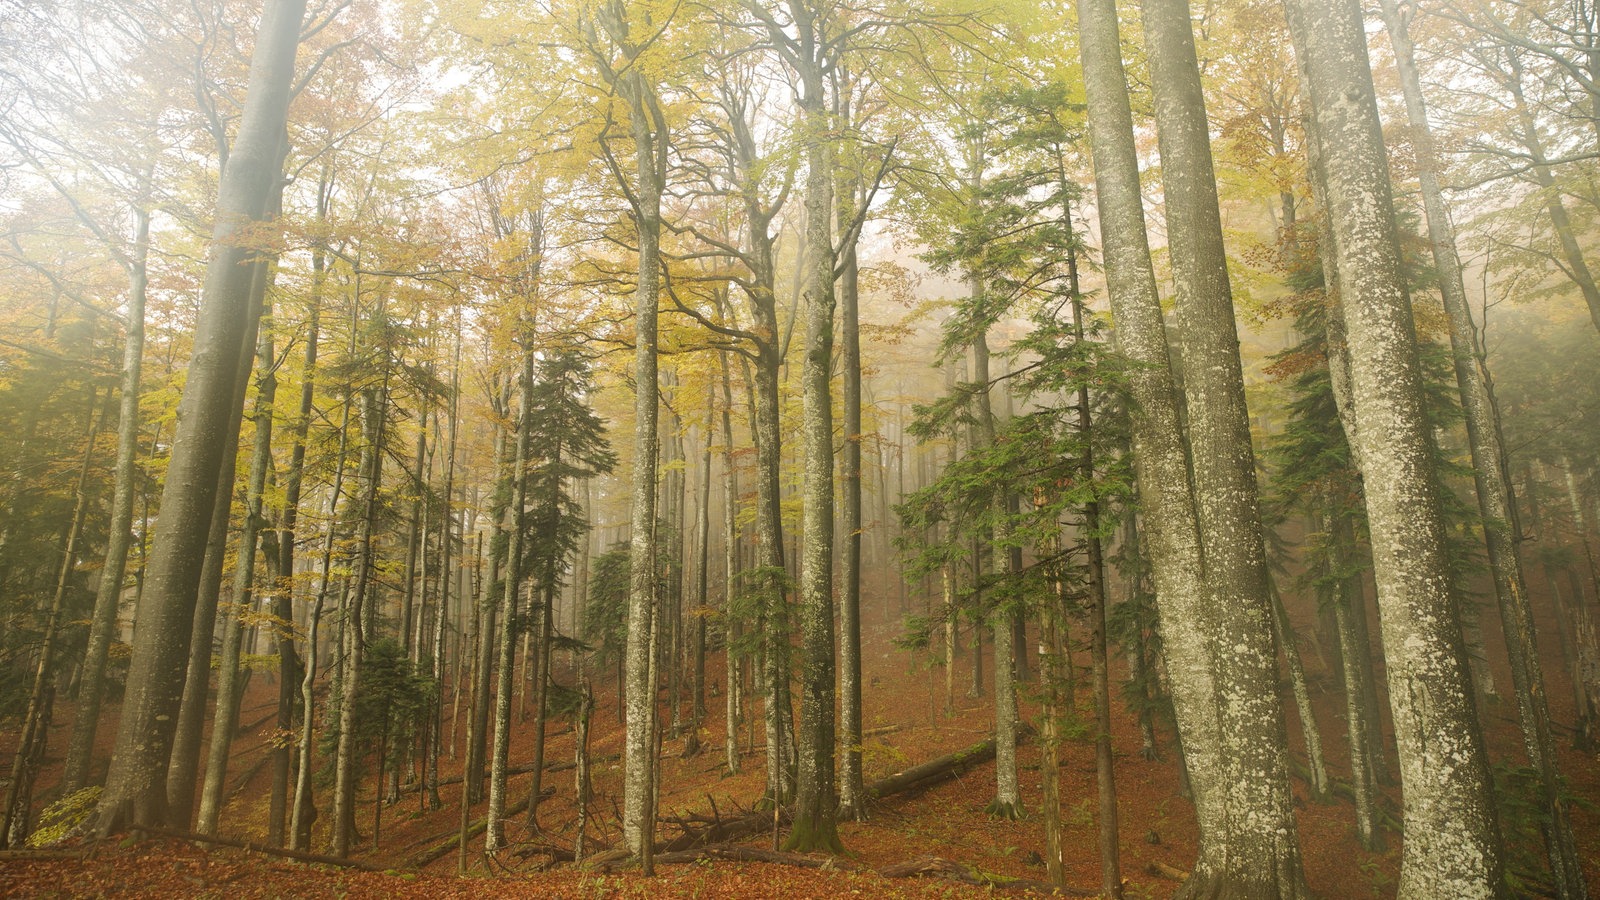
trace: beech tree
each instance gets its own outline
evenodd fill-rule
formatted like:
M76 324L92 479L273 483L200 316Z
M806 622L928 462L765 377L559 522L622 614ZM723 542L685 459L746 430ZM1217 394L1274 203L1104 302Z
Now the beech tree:
M266 5L253 58L245 115L222 178L200 323L162 503L163 521L151 551L146 602L138 617L129 689L97 825L100 834L109 834L130 823L159 824L167 820L166 771L191 635L187 625L192 616L207 529L196 525L211 521L224 447L219 439L241 413L234 403L240 356L247 352L251 267L242 264L253 251L240 237L267 213L270 194L281 179L282 138L305 0L272 0Z
M1410 302L1402 278L1385 147L1377 115L1360 11L1354 3L1318 4L1297 1L1288 4L1291 28L1305 74L1337 262L1342 317L1348 338L1354 421L1347 423L1363 474L1387 661L1387 676L1406 799L1406 840L1399 897L1497 897L1506 895L1485 750L1462 654L1436 479L1422 409L1422 388Z

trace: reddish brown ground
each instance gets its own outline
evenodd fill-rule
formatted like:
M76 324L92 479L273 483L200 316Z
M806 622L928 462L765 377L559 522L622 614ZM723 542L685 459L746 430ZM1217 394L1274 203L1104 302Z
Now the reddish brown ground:
M890 880L872 875L729 861L664 867L654 879L557 868L540 872L541 856L512 854L487 872L480 838L469 843L471 873L460 879L453 852L421 872L365 872L282 861L256 854L165 840L103 845L85 860L0 860L0 897L49 896L168 897L525 897L970 897L992 892L942 880ZM873 809L870 821L841 825L841 837L854 862L877 868L932 854L1000 875L1044 879L1038 747L1029 743L1021 752L1023 791L1032 817L1022 822L993 821L982 813L993 792L992 764L918 795L897 797ZM871 780L979 741L989 730L990 703L966 698L967 659L959 660L958 710L942 715L943 673L905 651L878 649L867 654L866 726L898 728L865 741L866 777ZM1142 759L1135 723L1117 701L1114 725L1123 871L1129 897L1167 896L1177 883L1149 872L1153 862L1184 870L1192 863L1196 833L1191 805L1181 797L1168 733L1163 732L1163 759ZM1392 897L1401 841L1391 833L1386 852L1366 853L1353 839L1353 810L1347 802L1313 803L1297 781L1297 813L1307 879L1318 895L1331 898ZM763 758L747 748L740 776L723 776L723 701L710 697L700 756L684 759L682 738L663 744L661 836L675 836L674 815L746 808L761 791ZM443 810L425 810L414 793L382 812L381 845L372 849L373 809L370 779L364 784L359 861L399 869L408 857L449 837L459 824L459 786L442 788ZM1063 747L1063 807L1067 883L1091 889L1100 884L1092 746L1077 739ZM533 835L518 816L507 834L517 850L572 846L574 814L572 772L547 775L557 794L540 807L541 834ZM262 758L276 687L256 677L241 721L256 725L238 742L229 785ZM223 818L222 834L257 841L264 835L269 772L263 766L236 795ZM589 849L619 844L620 762L598 763ZM1341 700L1308 648L1319 721L1335 777L1346 777ZM597 760L621 751L610 673L600 673L591 752ZM1574 824L1591 883L1600 887L1600 817L1590 805L1574 811ZM1490 709L1490 743L1498 759L1521 759L1513 707L1502 701ZM1572 752L1562 740L1563 768L1580 798L1600 801L1600 770L1595 759ZM57 780L71 711L63 708L55 715L49 766L39 782L47 789ZM1556 659L1546 663L1554 718L1570 720L1570 695ZM572 759L573 734L561 723L551 727L550 760ZM878 622L868 635L868 646L887 647L898 626ZM526 726L516 731L512 763L525 762L532 743ZM1290 741L1297 758L1304 759L1299 729L1290 711ZM116 711L112 708L100 735L108 750ZM520 799L529 777L512 778L510 797ZM459 762L444 758L441 775L459 774ZM319 822L318 849L325 849L326 812ZM708 678L725 685L718 658ZM1390 808L1398 811L1398 790L1388 789ZM770 835L749 843L771 849ZM1088 716L1086 689L1080 686L1080 703ZM1487 614L1488 640L1499 639Z

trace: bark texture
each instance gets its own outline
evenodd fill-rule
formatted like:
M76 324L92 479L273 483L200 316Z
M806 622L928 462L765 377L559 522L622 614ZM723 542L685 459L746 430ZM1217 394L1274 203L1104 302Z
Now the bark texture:
M1148 544L1176 719L1182 739L1189 782L1201 825L1203 858L1209 851L1211 831L1223 821L1218 745L1218 724L1204 600L1201 593L1202 573L1197 523L1167 344L1145 226L1129 96L1120 53L1120 37L1114 0L1084 0L1079 5L1080 47L1108 294L1116 324L1115 337L1120 352L1131 361L1128 388L1133 401L1132 436L1144 536Z
M1348 339L1355 433L1363 475L1387 661L1387 671L1405 801L1405 846L1398 897L1504 897L1499 840L1489 791L1488 766L1464 659L1425 420L1411 306L1402 280L1386 153L1376 108L1360 10L1356 3L1289 0L1290 25L1307 82L1335 244L1344 324Z
M1276 662L1266 561L1261 535L1255 467L1206 112L1187 0L1143 0L1141 6L1151 71L1182 356L1195 503L1205 573L1204 592L1213 638L1213 659L1225 810L1222 831L1209 827L1214 853L1202 856L1181 896L1297 897L1306 895L1288 775L1282 708L1276 693Z
M1546 847L1557 892L1562 899L1588 896L1578 858L1566 803L1562 800L1542 671L1516 531L1509 472L1488 387L1487 372L1479 367L1483 357L1465 288L1462 269L1439 178L1434 144L1409 32L1409 12L1403 13L1395 0L1382 0L1379 6L1393 45L1418 163L1418 176L1432 253L1449 324L1454 369L1465 421L1484 536L1526 749L1530 765L1538 772L1542 796L1552 820L1545 830Z

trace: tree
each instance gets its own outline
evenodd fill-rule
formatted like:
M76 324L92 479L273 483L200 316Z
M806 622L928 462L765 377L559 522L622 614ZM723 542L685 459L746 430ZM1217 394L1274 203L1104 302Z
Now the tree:
M626 707L624 833L629 850L639 857L647 875L653 872L651 860L655 819L656 647L657 584L652 564L655 558L657 457L659 442L657 327L661 277L661 205L669 143L668 127L656 90L640 60L668 23L654 21L648 10L631 8L619 0L608 0L585 25L588 47L606 83L623 100L634 156L634 173L627 176L620 160L607 153L606 159L632 207L638 248L637 284L635 290L635 425L630 544L631 577L626 656Z
M106 835L131 824L160 824L166 821L166 771L191 636L189 632L207 529L197 523L210 523L224 447L219 439L241 413L234 403L239 358L247 351L251 267L242 264L252 252L244 237L268 210L268 199L281 178L281 143L305 4L303 0L272 0L266 7L258 33L244 118L222 177L199 326L162 503L162 521L150 557L146 603L137 620L129 687L112 764L99 808L98 831Z
M1479 508L1504 636L1506 641L1525 746L1530 764L1536 769L1551 822L1545 833L1547 850L1558 894L1564 898L1587 896L1566 806L1561 793L1532 612L1516 537L1509 469L1492 400L1486 387L1489 374L1478 366L1483 357L1465 288L1462 268L1436 168L1437 157L1406 18L1393 0L1381 0L1380 9L1393 46L1412 135L1418 146L1418 175L1432 253L1448 320L1455 374L1465 419ZM1600 316L1600 306L1593 306L1592 313Z
M1337 261L1342 317L1348 338L1354 419L1346 423L1363 474L1387 660L1387 675L1406 800L1406 841L1399 897L1497 897L1505 894L1486 755L1462 656L1439 498L1422 407L1422 386L1409 298L1402 278L1385 147L1377 114L1360 10L1354 3L1320 4L1297 0L1287 5L1294 42L1304 71Z

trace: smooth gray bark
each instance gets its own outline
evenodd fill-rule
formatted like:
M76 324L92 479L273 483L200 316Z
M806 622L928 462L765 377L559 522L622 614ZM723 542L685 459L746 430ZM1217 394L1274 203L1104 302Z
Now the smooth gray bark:
M1119 350L1135 364L1129 374L1129 391L1133 401L1132 432L1144 537L1148 542L1176 717L1185 744L1185 758L1202 832L1202 856L1208 851L1204 835L1222 819L1218 761L1219 742L1209 636L1202 625L1207 615L1201 594L1202 572L1197 525L1167 343L1145 226L1130 103L1120 53L1120 39L1114 0L1083 0L1078 10L1089 129L1108 293L1116 323L1115 336Z
M270 321L265 321L257 344L258 390L254 408L254 433L244 521L235 568L232 607L225 622L216 701L196 831L215 836L224 796L224 781L244 687L240 670L240 656L244 627L241 619L254 603L255 565L260 534L266 524L263 513L263 496L272 453L273 405L276 392L275 355ZM263 263L257 277L270 278L267 263ZM270 316L270 311L264 311L263 320Z
M98 810L97 832L108 835L130 824L163 824L167 821L166 774L190 642L190 626L223 456L230 450L221 440L241 412L232 403L248 322L251 268L242 264L253 252L240 237L266 213L273 188L280 182L279 153L306 0L273 0L267 4L260 22L240 129L222 179L195 344L161 505L161 517L147 570L145 598L136 627L127 694L112 764Z
M793 825L786 847L792 851L842 851L837 834L838 804L835 767L834 526L833 418L830 379L833 362L833 331L836 300L834 277L836 254L832 236L834 156L825 101L823 45L827 40L822 20L803 3L791 3L803 51L796 55L807 169L805 192L807 277L804 295L805 345L802 369L802 438L805 476L802 503L803 541L799 597L802 649L801 701L796 802Z

